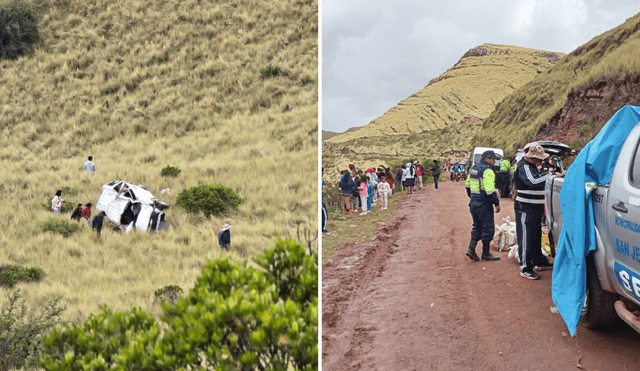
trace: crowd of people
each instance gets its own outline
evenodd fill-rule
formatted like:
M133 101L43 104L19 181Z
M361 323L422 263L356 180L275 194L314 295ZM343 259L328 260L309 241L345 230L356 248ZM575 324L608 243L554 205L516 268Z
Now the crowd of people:
M366 215L374 211L378 201L380 210L387 210L389 197L399 192L406 191L409 195L424 187L423 176L430 172L434 179L435 189L438 189L438 181L442 168L438 161L434 159L432 169L425 169L417 159L396 167L395 173L387 166L372 167L365 170L357 170L354 164L349 164L349 169L341 171L338 184L340 197L339 205L342 214L352 215L356 212L360 215ZM324 192L322 192L321 210L322 226L322 232L327 234L326 225L328 217L327 209L324 200ZM322 168L322 187L324 191L324 172Z
M541 252L542 228L544 213L544 188L547 178L554 176L563 176L562 161L568 157L575 159L578 153L575 149L557 156L550 156L541 145L533 145L517 164L513 164L515 157L503 160L500 155L490 150L483 153L480 161L467 171L462 163L439 163L434 159L432 168L427 170L416 160L397 167L394 175L388 167L369 168L365 170L357 170L353 164L349 164L349 169L341 172L339 183L341 213L351 215L360 210L359 215L367 215L375 209L376 202L380 200L380 211L388 208L388 197L403 190L410 194L424 187L422 180L428 171L434 178L434 189L438 190L438 181L442 171L449 171L452 180L457 173L466 174L465 187L470 200L469 207L473 222L470 242L465 255L473 261L496 261L501 259L490 252L490 243L494 236L495 229L494 214L500 212L499 189L501 197L511 197L512 181L516 192L514 206L518 247L520 275L526 279L536 280L541 277L535 272L553 269L553 263ZM327 212L323 192L322 207L322 231L326 233ZM482 242L482 254L478 256L476 249L478 242ZM498 160L502 160L497 173L492 169ZM321 185L324 189L324 178Z
M101 211L91 219L92 212L91 208L93 204L89 202L84 204L78 203L76 208L72 212L70 219L78 222L83 225L97 232L98 237L100 237L104 219L106 216L106 211ZM228 251L230 246L230 231L231 225L226 223L218 233L218 242L222 250ZM63 191L58 189L51 200L51 209L54 215L61 215L62 206L66 201L62 198ZM96 165L93 160L93 156L88 156L87 160L84 162L83 167L85 174L94 175L96 170Z

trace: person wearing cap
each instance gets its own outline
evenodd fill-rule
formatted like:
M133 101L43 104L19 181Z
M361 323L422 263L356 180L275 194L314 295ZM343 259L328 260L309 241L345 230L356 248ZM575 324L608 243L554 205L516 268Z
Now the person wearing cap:
M493 238L495 230L494 215L494 205L496 214L500 211L499 199L496 192L495 185L495 174L490 167L495 165L496 160L500 160L501 156L496 154L491 149L483 153L479 162L472 167L466 180L465 184L470 201L469 205L471 214L473 219L473 227L471 233L471 240L466 254L472 261L479 261L480 259L475 251L478 241L482 241L483 245L482 260L493 261L501 259L490 253L490 243Z
M520 259L520 275L526 279L536 280L541 277L533 270L541 271L553 268L553 264L542 254L541 245L542 231L541 227L544 214L544 204L545 200L544 191L547 178L552 177L555 173L540 174L538 169L549 156L541 145L533 145L522 160L518 162L514 180L517 195L514 204L516 228L516 233L518 244L518 252Z
M218 240L219 244L222 249L229 250L230 240L230 231L231 225L227 223L223 227L220 231L218 236Z

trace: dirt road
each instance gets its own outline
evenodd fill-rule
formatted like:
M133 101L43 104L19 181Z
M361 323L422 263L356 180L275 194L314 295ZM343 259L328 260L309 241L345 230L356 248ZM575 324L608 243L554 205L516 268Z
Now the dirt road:
M472 221L468 208L468 200L462 183L444 182L437 191L431 185L413 195L404 196L386 222L377 226L374 231L375 237L370 243L346 243L339 246L337 251L323 267L322 370L633 370L640 370L640 336L622 323L611 332L596 332L579 327L576 336L572 338L560 316L549 309L554 306L551 296L551 271L540 272L541 280L533 281L520 277L517 263L505 253L498 253L503 260L496 262L472 262L464 254L468 245ZM514 219L513 202L509 199L501 199L502 212L496 216L496 223L502 224L502 218L509 215Z

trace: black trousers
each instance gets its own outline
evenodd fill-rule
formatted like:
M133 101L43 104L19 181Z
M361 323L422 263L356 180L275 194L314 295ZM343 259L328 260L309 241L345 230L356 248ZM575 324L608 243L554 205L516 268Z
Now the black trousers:
M438 183L440 174L436 175L434 175L434 179L435 189L438 189Z

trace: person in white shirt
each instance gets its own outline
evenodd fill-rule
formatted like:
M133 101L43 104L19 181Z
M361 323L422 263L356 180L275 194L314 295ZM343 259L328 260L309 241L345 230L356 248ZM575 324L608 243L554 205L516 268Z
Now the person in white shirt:
M388 201L388 195L390 192L390 187L386 180L386 176L382 176L380 183L378 185L378 190L381 202L381 210L385 210L387 209Z
M95 172L96 166L94 162L93 163L93 158L92 156L88 156L88 160L84 163L84 169L85 173L88 173L93 175Z

